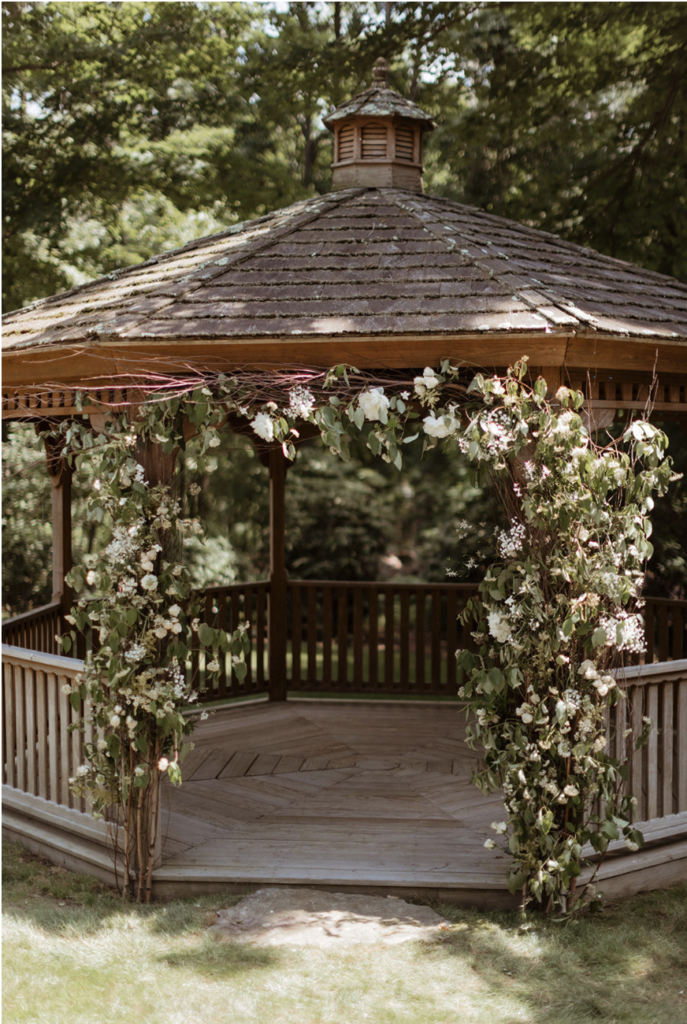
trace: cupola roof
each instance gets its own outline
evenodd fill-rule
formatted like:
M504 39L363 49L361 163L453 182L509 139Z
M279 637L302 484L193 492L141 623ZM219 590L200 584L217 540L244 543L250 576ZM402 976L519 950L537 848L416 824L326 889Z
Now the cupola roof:
M344 120L354 117L397 117L414 121L428 130L436 129L436 124L428 113L422 110L419 106L388 87L388 66L384 58L379 58L373 69L373 80L372 85L338 107L323 119L325 125L331 129Z

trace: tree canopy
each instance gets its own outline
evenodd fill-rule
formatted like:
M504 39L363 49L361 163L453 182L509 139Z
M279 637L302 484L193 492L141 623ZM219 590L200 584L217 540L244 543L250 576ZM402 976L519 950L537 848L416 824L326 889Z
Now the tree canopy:
M686 280L687 188L685 181L687 11L681 3L312 3L273 4L160 2L9 2L3 4L4 224L5 262L3 301L6 311L235 222L329 189L331 146L321 115L369 83L372 64L379 54L390 60L392 86L429 110L440 126L428 139L426 183L428 190L517 219L611 254Z

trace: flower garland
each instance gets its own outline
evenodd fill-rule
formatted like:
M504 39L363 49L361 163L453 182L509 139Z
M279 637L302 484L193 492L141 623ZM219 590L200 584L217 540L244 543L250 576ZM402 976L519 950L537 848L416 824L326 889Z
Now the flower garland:
M457 443L482 479L493 476L512 525L497 537L496 559L465 614L475 620L475 650L458 652L462 696L471 717L470 742L484 747L484 766L474 776L482 790L503 789L508 821L493 823L514 857L508 885L548 907L569 908L584 895L576 892L586 842L603 854L610 840L622 835L633 848L643 841L632 825L632 797L621 794L626 768L605 754L607 709L623 697L610 670L616 652L641 649L643 630L637 610L649 544L652 492L664 493L671 475L664 434L640 420L605 448L594 443L582 420L583 395L561 387L550 404L544 380L527 386L525 359L503 378L477 375L468 383L462 370L446 361L409 381L381 381L342 365L322 373L242 375L207 374L202 381L163 382L134 412L112 414L104 432L94 434L86 421L64 422L55 433L70 461L95 460L98 475L88 514L91 519L111 521L112 541L86 566L73 569L68 581L81 596L72 614L73 633L62 638L65 653L76 640L76 630L94 629L100 639L71 695L74 706L87 708L82 728L96 727L97 739L86 744L86 760L71 781L76 793L89 797L97 815L113 804L121 810L125 832L125 887L131 874L138 879L137 899L150 897L161 774L180 784L183 755L193 723L186 710L196 697L187 666L195 632L206 651L205 672L210 677L227 657L242 678L248 642L245 625L230 635L201 621L201 601L192 591L182 552L184 536L203 533L202 523L183 518L172 474L175 451L185 448L192 433L199 459L219 444L219 430L230 414L246 418L259 441L278 446L292 459L303 420L317 426L329 451L347 460L350 440L362 434L372 452L401 469L403 445L421 439L425 447ZM167 461L170 480L150 484L145 463L152 450ZM593 811L601 799L604 815Z

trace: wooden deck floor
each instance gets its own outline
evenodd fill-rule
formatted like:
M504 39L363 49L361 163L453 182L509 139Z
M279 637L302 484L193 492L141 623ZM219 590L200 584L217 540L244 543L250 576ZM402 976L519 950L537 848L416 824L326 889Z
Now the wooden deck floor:
M304 884L397 892L466 890L485 905L511 902L505 887L506 857L497 851L487 852L482 844L492 833L489 822L505 817L500 797L484 798L469 781L475 755L464 742L464 716L453 705L292 701L285 704L260 704L219 712L198 727L194 736L196 747L186 761L182 788L165 787L163 866L155 872L156 888L162 892L189 891L189 883L196 882L198 890L228 883Z

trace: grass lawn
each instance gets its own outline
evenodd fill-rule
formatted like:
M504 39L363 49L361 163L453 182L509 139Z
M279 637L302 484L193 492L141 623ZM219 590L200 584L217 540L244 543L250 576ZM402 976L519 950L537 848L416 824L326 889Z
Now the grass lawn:
M4 919L3 1022L46 1024L353 1024L511 1024L528 1021L534 1024L682 1024L687 1021L687 884L611 906L603 914L566 925L531 917L523 927L517 914L468 912L437 906L453 924L443 940L433 945L410 944L393 947L349 947L340 952L301 948L258 949L221 942L206 932L216 909L234 904L240 896L213 896L141 907L124 903L116 893L96 881L56 868L13 845L5 844L3 869Z

